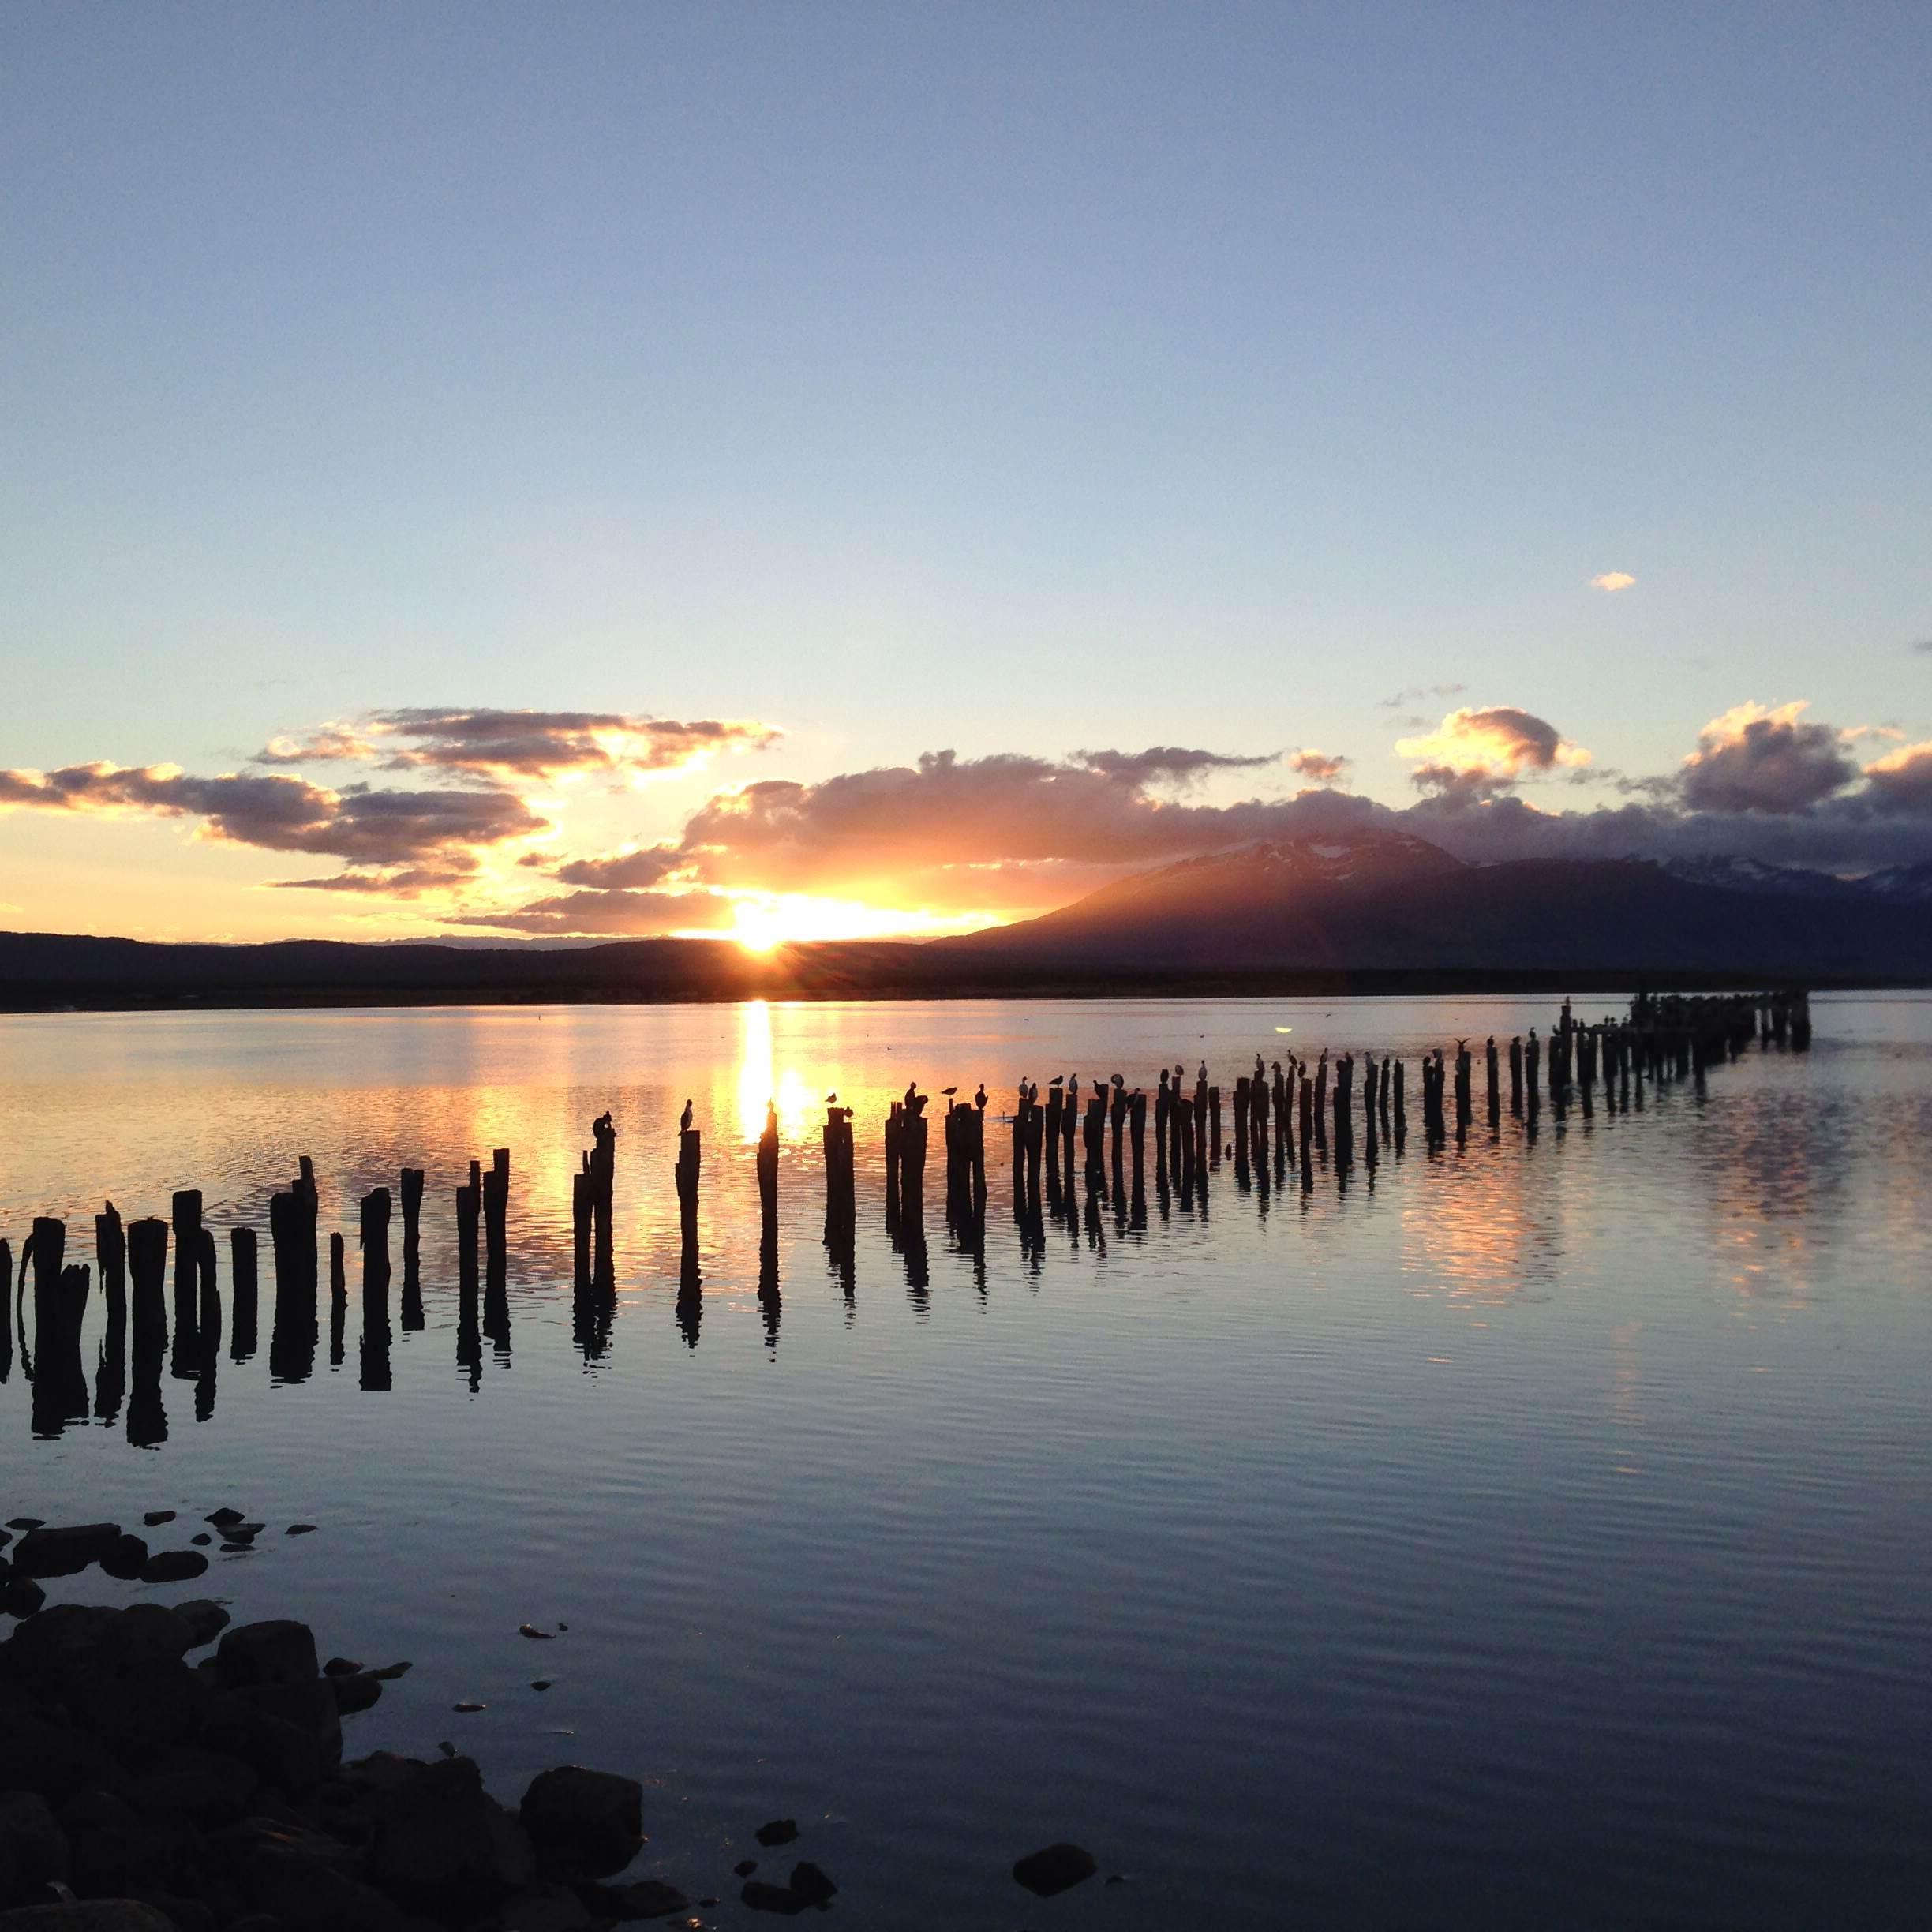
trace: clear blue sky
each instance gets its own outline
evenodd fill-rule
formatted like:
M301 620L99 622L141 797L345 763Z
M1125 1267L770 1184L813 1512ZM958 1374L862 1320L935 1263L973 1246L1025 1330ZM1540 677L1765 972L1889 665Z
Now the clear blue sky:
M1316 744L1354 758L1354 788L1395 804L1413 796L1387 696L1454 682L1473 704L1520 706L1627 773L1672 769L1707 720L1747 698L1931 736L1932 507L1932 8L1871 6L91 6L21 3L1 12L0 768L171 762L227 772L271 736L385 706L485 704L771 720L787 739L728 774L817 780L953 745L964 756L1171 743L1237 752ZM610 837L666 837L722 774L713 769ZM0 822L0 863L78 832L21 811ZM275 913L291 925L343 910L281 894Z

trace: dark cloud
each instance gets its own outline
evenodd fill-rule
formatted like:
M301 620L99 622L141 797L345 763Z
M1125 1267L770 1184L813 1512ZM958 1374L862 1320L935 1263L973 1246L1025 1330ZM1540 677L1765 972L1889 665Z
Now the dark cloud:
M673 847L661 846L634 852L571 861L556 867L555 876L564 883L601 889L653 887L689 863L685 856Z
M276 739L256 756L258 764L289 765L346 761L378 762L385 770L432 769L498 780L546 777L567 772L634 772L674 769L717 750L764 748L781 736L776 728L755 721L714 720L676 721L638 714L486 708L414 707L376 711L353 725L330 724L305 736Z
M1185 788L1196 784L1214 771L1259 769L1277 762L1282 755L1279 752L1255 755L1222 754L1204 750L1160 745L1130 754L1113 750L1076 752L1073 762L1136 790L1156 784L1174 784Z
M511 793L496 789L379 790L361 784L329 791L296 777L253 774L197 777L166 766L129 768L99 763L63 768L45 774L17 770L0 772L0 806L82 813L126 813L201 819L208 837L261 848L336 856L358 867L393 867L432 861L446 870L474 863L470 852L545 829L546 823Z
M1345 755L1326 754L1311 747L1296 751L1288 758L1289 767L1297 774L1320 784L1331 783L1339 778L1352 761Z
M459 889L472 883L477 867L474 859L436 867L410 867L369 871L351 871L316 878L279 880L269 882L277 889L328 891L410 899L432 891Z
M1912 651L1921 653L1932 653L1932 637L1914 641L1908 647Z
M1683 801L1694 811L1782 813L1802 811L1842 791L1859 777L1859 768L1829 725L1801 721L1807 704L1799 700L1771 710L1747 702L1710 721L1699 734L1698 748L1685 760L1681 776Z
M1907 814L1932 817L1932 742L1904 746L1863 768L1871 803L1875 809L1885 814Z
M583 890L539 900L515 909L496 912L475 912L457 917L450 923L550 936L653 937L676 931L728 929L735 917L731 900L706 892L612 891Z
M1399 710L1419 700L1434 699L1462 695L1468 687L1461 681L1424 686L1419 685L1408 687L1380 702L1383 709Z

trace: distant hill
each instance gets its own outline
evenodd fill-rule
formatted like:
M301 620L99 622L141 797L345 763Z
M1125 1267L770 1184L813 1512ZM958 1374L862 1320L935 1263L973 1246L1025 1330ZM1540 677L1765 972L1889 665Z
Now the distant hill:
M1852 882L1743 861L1541 860L1472 866L1410 835L1376 831L1321 839L1266 843L1185 861L1117 882L1054 912L1024 923L923 945L877 942L788 945L754 956L728 942L654 938L566 947L298 942L256 945L171 945L51 934L0 934L0 1008L608 1002L844 998L1418 989L1792 982L1849 985L1932 984L1932 867L1908 867Z
M1773 882L1749 862L1690 877L1649 860L1533 860L1472 866L1410 835L1372 831L1321 840L1267 843L1179 863L1110 886L1042 918L932 945L961 960L1028 968L1191 974L1246 967L1294 975L1417 975L1468 980L1499 975L1734 977L1870 983L1932 979L1932 890L1915 893L1910 879L1868 887L1811 873Z

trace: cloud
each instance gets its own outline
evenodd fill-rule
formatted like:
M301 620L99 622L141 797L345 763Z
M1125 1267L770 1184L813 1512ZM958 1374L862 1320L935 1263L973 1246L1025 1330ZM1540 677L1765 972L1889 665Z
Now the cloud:
M1932 637L1913 641L1907 648L1916 653L1932 654Z
M1681 773L1681 792L1686 805L1699 811L1780 813L1801 811L1841 791L1857 778L1859 769L1829 725L1799 721L1809 704L1802 699L1771 709L1747 701L1709 721L1698 734L1698 748L1685 758Z
M1214 771L1262 768L1279 761L1281 752L1254 755L1222 754L1204 750L1160 745L1132 754L1111 750L1076 752L1073 760L1088 769L1136 790L1159 782L1189 789Z
M169 765L127 768L95 762L42 773L16 769L0 771L0 807L77 813L199 818L208 837L265 849L335 856L361 868L407 867L429 861L447 871L474 869L474 851L546 829L546 822L511 793L496 789L378 790L361 784L331 791L290 776L249 774L193 777Z
M574 860L556 867L555 875L562 882L600 889L652 887L687 865L687 858L674 847L662 845L640 850Z
M1854 726L1840 728L1837 733L1839 742L1848 746L1869 737L1901 743L1907 736L1903 730L1895 726L1865 724Z
M376 711L354 724L330 724L303 736L272 739L254 762L271 766L368 761L388 770L430 769L498 781L552 777L571 772L616 774L667 771L689 766L723 749L765 749L781 736L776 727L751 721L662 719L643 714L484 708L413 707Z
M1465 683L1455 682L1425 686L1419 685L1409 687L1380 702L1382 709L1398 710L1421 700L1447 698L1462 695L1468 688Z
M648 937L680 931L712 930L731 927L736 914L730 897L705 891L585 890L538 900L513 909L468 912L451 919L452 923L551 936Z
M1447 714L1432 732L1398 740L1395 748L1399 756L1420 761L1411 777L1417 787L1468 800L1489 796L1511 788L1522 775L1588 765L1591 754L1565 738L1549 722L1515 706L1462 707Z
M1903 746L1863 768L1873 806L1883 813L1932 815L1932 741Z
M727 886L830 893L913 908L1058 905L1128 869L1327 824L1355 811L1356 802L1338 792L1308 792L1294 799L1209 806L1156 798L1131 781L1110 775L1116 758L1091 752L1064 762L1012 754L962 759L950 750L923 754L915 766L878 767L808 784L771 779L715 795L687 822L681 848L701 878Z
M1604 593L1614 594L1633 586L1638 582L1631 574L1620 571L1612 571L1597 575L1589 580L1589 586Z
M1319 784L1331 783L1339 779L1352 761L1345 755L1326 754L1313 747L1304 747L1292 753L1287 762L1293 771Z

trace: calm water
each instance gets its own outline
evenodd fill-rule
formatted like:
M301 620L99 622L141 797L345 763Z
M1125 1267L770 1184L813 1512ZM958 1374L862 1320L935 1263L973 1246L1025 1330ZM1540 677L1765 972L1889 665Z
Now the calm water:
M1148 1199L1145 1229L1082 1211L1029 1257L1013 1225L1005 1139L993 1131L984 1265L949 1241L935 1125L923 1286L885 1237L878 1121L908 1077L1009 1094L1017 1080L1208 1063L1225 1088L1259 1049L1403 1050L1550 1024L1551 1002L1020 1005L53 1017L0 1020L0 1228L19 1245L35 1212L68 1216L70 1258L88 1260L103 1196L132 1220L198 1185L221 1245L238 1219L264 1230L259 1350L194 1382L163 1371L165 1441L132 1447L127 1411L38 1436L20 1362L0 1392L5 1508L59 1520L240 1505L271 1530L204 1578L243 1616L295 1611L332 1650L416 1668L350 1729L350 1750L460 1743L504 1794L543 1764L575 1758L648 1780L646 1869L726 1898L706 1923L745 1925L728 1870L765 1817L795 1814L856 1927L1923 1923L1932 1878L1932 1002L1821 1001L1810 1055L1761 1054L1634 1112L1503 1128L1432 1156L1414 1131L1402 1160L1244 1193L1222 1167L1203 1215ZM346 1332L332 1361L326 1284L313 1375L273 1379L266 1201L306 1151L351 1250ZM407 1163L427 1166L421 1327L365 1353L354 1203ZM507 1304L473 1352L459 1323L451 1194L472 1156L514 1149ZM603 1109L618 1125L617 1305L605 1344L580 1332L570 1284L569 1176ZM818 1128L830 1088L859 1107L859 1240L851 1292L826 1263ZM702 1312L694 1346L678 1321L674 1125L687 1095L706 1136ZM753 1143L769 1093L781 1113L780 1306L760 1302ZM1066 1836L1129 1881L1036 1904L1005 1876L1017 1854ZM105 1601L139 1593L93 1574L82 1594ZM524 1619L569 1632L547 1645L516 1634Z

